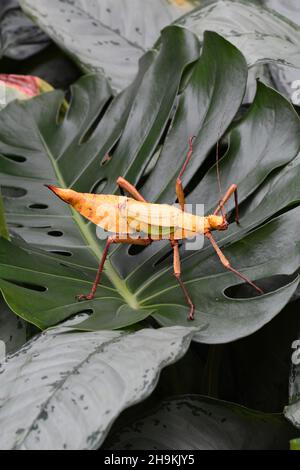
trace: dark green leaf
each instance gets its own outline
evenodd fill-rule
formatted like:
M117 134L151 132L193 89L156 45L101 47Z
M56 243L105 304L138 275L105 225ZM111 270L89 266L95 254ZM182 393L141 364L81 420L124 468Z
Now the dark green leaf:
M105 449L138 450L136 449L157 450L255 450L288 449L289 439L295 436L295 429L285 421L282 415L269 414L255 411L235 404L198 395L184 395L163 402L158 408L147 415L124 427L118 432L110 436L104 445Z
M144 188L148 198L160 202L169 202L174 200L174 189L178 171L182 164L183 157L187 150L187 141L189 136L197 136L193 146L193 158L183 177L183 181L187 182L198 169L203 162L209 151L223 134L233 119L243 99L247 78L247 68L244 58L235 47L224 41L221 37L214 33L206 32L205 40L201 57L194 66L187 86L180 98L171 128L158 161ZM207 201L198 199L197 202L205 202ZM235 87L231 86L234 80ZM223 70L227 70L224 76Z
M3 201L1 191L0 192L0 237L2 237L8 240L9 238L9 234L6 222L6 219L4 209Z
M258 81L256 95L252 105L244 117L234 126L228 137L229 150L219 164L223 192L233 183L237 184L239 189L238 196L241 204L265 179L274 169L288 163L287 155L296 155L299 148L298 134L299 130L299 122L295 115L292 117L290 102L283 100L281 95ZM214 165L203 179L191 197L191 201L205 201L209 210L214 210L218 188L216 177L216 169ZM234 207L233 198L226 207L228 211ZM232 178L232 174L236 175L233 182Z

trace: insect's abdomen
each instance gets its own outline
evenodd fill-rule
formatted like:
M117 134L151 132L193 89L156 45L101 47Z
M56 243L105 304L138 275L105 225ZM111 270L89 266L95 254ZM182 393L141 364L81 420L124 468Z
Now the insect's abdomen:
M80 193L70 189L64 189L53 186L48 186L57 196L65 202L71 205L76 211L96 225L101 227L105 230L115 233L119 233L120 229L120 219L122 212L122 208L126 207L127 198L122 196L109 195L84 193Z
M104 230L120 236L124 235L141 234L142 237L150 237L154 240L171 238L180 239L190 237L205 231L206 218L197 216L183 211L176 207L164 204L155 204L139 202L133 199L122 196L84 193L79 193L70 189L63 189L52 186L48 186L56 195L69 204L73 206L76 211L96 225L100 227Z
M82 215L96 225L102 228L103 230L117 234L122 234L127 235L131 233L130 227L127 222L126 213L127 202L128 198L123 196L107 195L92 195L88 193L84 195L83 199L73 205L74 209L78 211Z

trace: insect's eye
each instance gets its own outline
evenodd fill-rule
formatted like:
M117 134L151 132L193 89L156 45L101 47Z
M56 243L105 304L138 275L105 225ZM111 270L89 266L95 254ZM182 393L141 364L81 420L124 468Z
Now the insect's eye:
M229 224L226 219L225 217L223 220L223 222L220 228L223 230L226 230L227 229Z

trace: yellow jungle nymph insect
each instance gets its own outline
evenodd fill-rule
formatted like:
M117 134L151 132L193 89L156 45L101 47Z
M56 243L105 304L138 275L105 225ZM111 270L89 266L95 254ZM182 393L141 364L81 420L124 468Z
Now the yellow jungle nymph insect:
M185 198L181 178L191 158L193 149L193 137L189 142L189 153L176 181L176 194L179 202L180 208L165 204L152 204L146 201L133 185L122 177L117 178L117 183L123 193L125 191L133 197L84 193L79 193L71 189L63 189L50 185L46 186L59 197L70 205L83 216L104 230L113 234L107 240L91 292L87 295L77 295L79 301L93 299L103 271L110 245L116 243L123 243L139 245L148 245L155 241L164 240L169 240L173 249L174 274L189 306L188 320L193 320L195 307L181 277L181 267L178 241L201 234L208 238L223 265L253 287L262 294L262 290L244 275L233 268L220 249L212 235L212 230L222 231L228 228L224 206L232 194L235 199L236 222L239 223L238 209L237 186L233 183L220 201L214 213L205 217L198 216L185 211Z

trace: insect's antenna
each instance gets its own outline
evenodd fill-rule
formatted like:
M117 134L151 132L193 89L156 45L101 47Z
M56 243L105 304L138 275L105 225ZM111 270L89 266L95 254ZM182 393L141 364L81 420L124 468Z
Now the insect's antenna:
M218 139L216 146L216 168L217 178L219 193L220 198L222 198L222 190L220 177L219 160L219 141Z
M222 198L222 190L220 174L219 161L219 138L216 145L216 169L217 179L219 194L220 199L219 200L221 213L224 220L226 219L226 215L223 204L221 204Z

